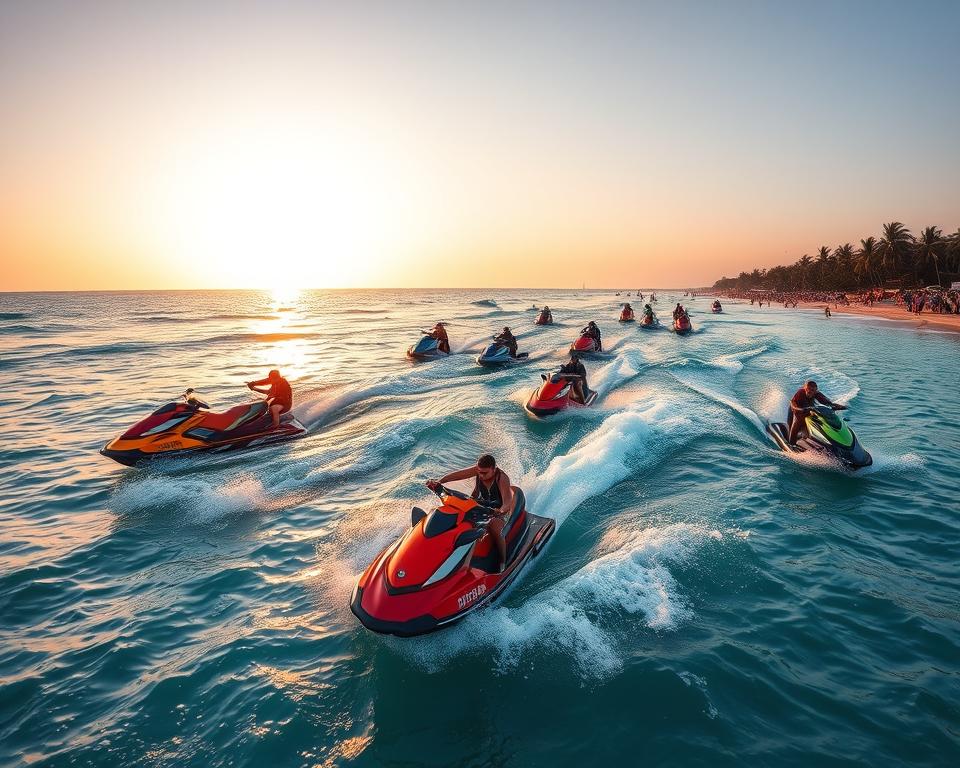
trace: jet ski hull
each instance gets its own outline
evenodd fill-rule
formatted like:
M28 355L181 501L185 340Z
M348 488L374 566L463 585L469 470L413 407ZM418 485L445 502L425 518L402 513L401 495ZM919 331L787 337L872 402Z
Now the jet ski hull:
M427 361L448 356L450 352L440 349L438 341L425 334L417 343L408 348L406 354L409 359L420 361Z
M306 427L290 413L282 414L280 425L273 430L272 421L264 403L254 403L238 406L222 414L192 410L176 404L167 405L99 450L102 455L126 466L135 466L155 458L176 457L198 453L216 453L260 447L298 438L306 434ZM164 419L171 424L170 428L163 429ZM150 420L160 422L155 427Z
M582 403L572 398L572 389L566 389L566 395L557 397L553 392L544 392L545 387L551 386L548 379L544 385L535 389L531 394L524 406L525 410L532 416L539 418L549 417L570 408L582 408L591 406L597 398L598 393L594 390L589 391L586 398L586 402Z
M569 351L576 352L580 355L592 355L599 352L596 341L592 336L581 335L571 346Z
M811 436L809 425L807 434L802 434L794 445L789 442L789 428L787 424L782 422L766 423L766 430L781 450L788 453L800 453L809 452L833 457L849 470L856 470L872 465L873 461L872 457L862 446L851 430L852 442L850 446L842 446L830 440L814 429L813 434L821 437Z
M393 578L412 578L412 574L399 570L394 574L390 567L407 553L419 552L419 548L435 546L444 534L424 539L419 528L424 522L415 522L412 530L382 551L356 582L350 601L351 611L367 629L382 634L410 637L431 633L454 624L470 614L494 602L513 585L526 567L543 549L555 531L555 521L526 512L522 491L516 489L518 507L507 536L507 564L502 572L497 572L493 562L492 546L488 537L481 538L465 556L467 560L449 575L431 584L425 583L408 587L398 587ZM477 506L470 499L453 502L459 506ZM439 510L457 515L457 511L446 504ZM411 555L410 563L420 559ZM463 523L461 518L457 524L459 530Z
M476 363L484 367L495 368L508 366L526 362L528 361L528 352L518 353L517 357L511 357L505 347L494 344L487 347L487 349L476 358Z

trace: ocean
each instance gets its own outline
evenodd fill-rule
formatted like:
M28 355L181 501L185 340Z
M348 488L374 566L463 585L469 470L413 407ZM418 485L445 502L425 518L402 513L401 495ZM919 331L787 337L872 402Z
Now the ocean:
M0 294L0 765L21 766L500 766L668 765L851 766L960 764L960 335L904 329L883 321L726 302L723 315L709 314L709 299L664 292L655 307L663 320L677 300L687 301L696 332L686 337L616 323L621 300L612 290L371 290L286 293L244 291ZM557 521L555 537L507 596L459 624L430 636L402 639L371 634L360 625L347 606L355 578L409 523L410 506L432 504L424 480L470 464L489 451L526 494L528 510ZM278 367L294 385L295 413L309 430L301 440L248 452L172 459L130 470L97 454L105 442L191 386L218 410L254 397L243 384ZM874 458L873 467L852 474L823 459L783 454L763 431L766 419L782 420L790 393L810 376L830 398L848 403L850 423ZM521 404L591 318L604 332L606 354L586 364L596 406L538 422L526 416ZM531 362L499 372L473 362L481 346L504 325L512 326ZM436 320L446 320L454 354L445 360L412 364L403 353ZM557 325L536 328L532 306L552 307Z

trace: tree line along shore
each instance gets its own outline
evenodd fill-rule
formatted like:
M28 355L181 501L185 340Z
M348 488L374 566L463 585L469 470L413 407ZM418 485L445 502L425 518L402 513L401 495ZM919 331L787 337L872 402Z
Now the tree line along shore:
M927 226L916 236L899 221L883 224L881 237L870 236L860 240L859 248L847 242L832 249L825 245L820 247L815 257L805 254L792 264L741 272L737 277L723 277L712 286L717 292L754 291L792 292L797 291L860 291L875 288L948 287L952 281L960 280L960 229L944 237L941 227Z

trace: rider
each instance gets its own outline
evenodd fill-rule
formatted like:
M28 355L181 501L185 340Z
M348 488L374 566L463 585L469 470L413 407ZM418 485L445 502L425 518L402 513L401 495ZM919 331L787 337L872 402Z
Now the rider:
M506 563L506 544L502 530L514 511L515 495L509 477L501 469L497 468L495 458L488 453L480 456L475 466L445 474L439 481L428 480L427 486L432 488L437 482L441 484L471 478L477 478L471 497L494 510L487 526L487 530L497 551L499 561L498 572L502 572Z
M552 322L553 318L552 317L552 312L548 306L544 305L541 311L540 315L548 322Z
M430 337L438 341L438 349L443 352L450 354L450 346L448 337L443 322L437 322L429 334Z
M808 380L795 393L790 402L790 409L788 417L789 427L789 435L788 440L791 445L795 445L800 433L804 428L806 413L811 412L818 401L835 410L845 410L847 406L836 404L819 391L817 383L812 380Z
M673 319L676 320L683 314L685 313L683 306L678 302L675 307L673 311Z
M652 322L654 314L652 308L649 303L644 304L643 312L644 316L649 317Z
M205 402L196 397L196 392L193 388L189 388L184 392L183 397L189 406L198 410L203 409L209 410L210 406Z
M575 399L582 403L586 402L586 395L590 391L587 384L587 376L585 368L581 361L580 355L575 352L571 352L569 361L560 367L560 373L578 377L571 379L571 385Z
M602 351L601 331L594 321L590 321L587 326L581 330L581 335L587 335L594 339L596 346L598 352Z
M517 358L517 348L518 344L516 339L508 326L505 326L500 334L494 338L495 343L501 344L508 347L510 356L513 358Z
M634 316L634 312L629 302L624 304L623 309L621 315L629 318Z
M291 410L292 406L292 390L288 381L280 375L280 371L275 369L270 371L267 378L256 381L248 382L247 386L253 391L267 396L265 400L272 418L272 428L276 429L280 422L280 415ZM268 390L259 388L267 384L271 385Z

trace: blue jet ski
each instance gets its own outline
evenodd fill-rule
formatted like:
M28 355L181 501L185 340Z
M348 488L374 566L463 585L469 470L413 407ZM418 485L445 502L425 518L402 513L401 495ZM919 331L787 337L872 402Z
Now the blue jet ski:
M487 367L495 367L506 366L528 361L528 353L524 352L520 353L515 357L510 356L509 348L505 345L495 341L489 345L485 349L475 360L479 365Z

